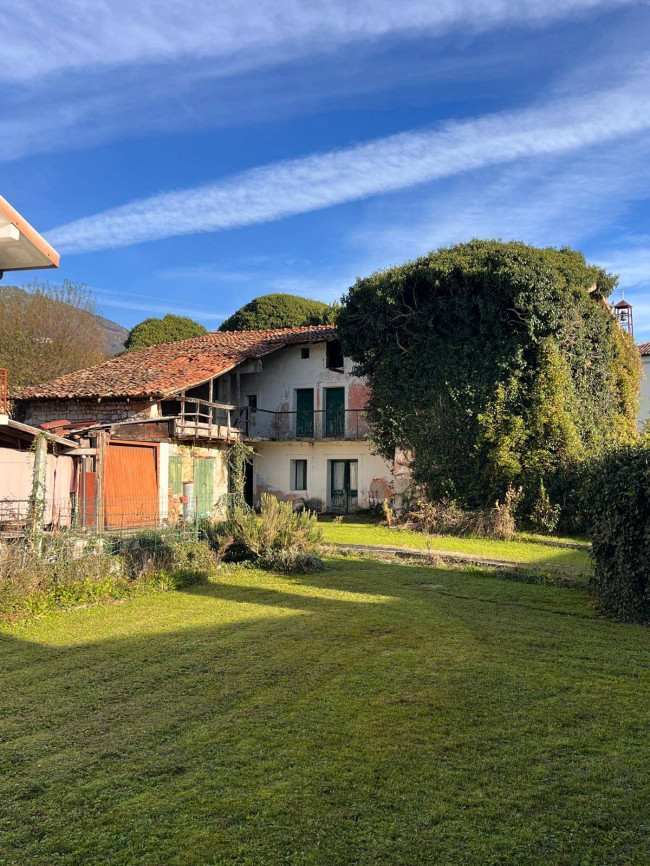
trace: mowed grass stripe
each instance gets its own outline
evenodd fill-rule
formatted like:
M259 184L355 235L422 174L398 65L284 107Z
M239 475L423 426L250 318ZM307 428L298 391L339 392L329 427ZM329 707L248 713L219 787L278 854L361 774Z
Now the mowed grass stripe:
M650 631L597 620L584 590L522 584L467 570L408 567L333 557L322 575L288 578L252 570L225 569L209 586L51 616L4 632L0 644L2 680L0 862L88 864L608 863L647 863L650 786L647 778ZM441 591L424 587L425 582L443 584Z
M390 529L375 523L346 518L343 522L322 521L325 542L341 544L377 545L407 549L452 551L508 562L527 564L540 569L551 567L555 570L564 569L570 572L590 572L589 552L587 548L582 550L556 547L529 540L502 541L490 539L449 536L434 536L414 531Z

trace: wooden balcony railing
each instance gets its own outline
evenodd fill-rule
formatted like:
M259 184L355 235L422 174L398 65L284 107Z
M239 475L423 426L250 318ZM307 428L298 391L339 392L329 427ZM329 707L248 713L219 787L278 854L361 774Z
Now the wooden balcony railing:
M241 438L241 430L239 426L239 409L232 405L219 403L196 399L186 399L181 401L180 412L174 420L174 434L175 438L215 439L230 441Z

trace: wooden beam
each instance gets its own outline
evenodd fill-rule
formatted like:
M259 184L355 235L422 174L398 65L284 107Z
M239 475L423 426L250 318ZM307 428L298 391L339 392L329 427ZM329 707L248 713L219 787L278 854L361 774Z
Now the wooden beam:
M104 478L107 432L103 430L98 432L96 439L95 478L95 506L96 528L101 531L104 525Z

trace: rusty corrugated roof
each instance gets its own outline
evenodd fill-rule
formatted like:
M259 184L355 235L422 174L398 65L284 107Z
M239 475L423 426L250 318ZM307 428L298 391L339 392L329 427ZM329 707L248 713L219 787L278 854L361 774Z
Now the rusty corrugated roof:
M335 329L328 325L257 331L215 332L181 341L161 344L113 358L98 365L62 376L48 383L32 386L17 395L17 399L77 399L143 397L163 397L193 386L227 371L243 361L261 357L288 345L332 339L336 336Z

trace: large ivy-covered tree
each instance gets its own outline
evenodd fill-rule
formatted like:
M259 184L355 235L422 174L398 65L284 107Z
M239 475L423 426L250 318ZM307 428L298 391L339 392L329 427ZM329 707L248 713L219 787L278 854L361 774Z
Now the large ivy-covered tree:
M171 314L168 314L161 318L149 318L134 326L129 333L124 349L131 351L144 348L161 343L178 341L206 334L208 329L189 318Z
M412 452L414 479L426 487L430 496L453 498L470 507L492 504L510 486L522 486L530 504L543 483L558 501L566 497L569 474L576 465L611 441L634 437L640 374L638 353L630 337L618 327L605 301L617 279L600 268L586 264L583 254L569 249L538 249L518 242L474 241L437 250L422 258L357 281L344 300L337 323L345 353L354 359L372 387L369 416L374 439L381 453L390 458L396 447Z
M289 294L274 293L261 296L252 300L234 313L222 323L219 330L224 331L274 329L288 327L297 327L333 323L337 308L323 302Z

